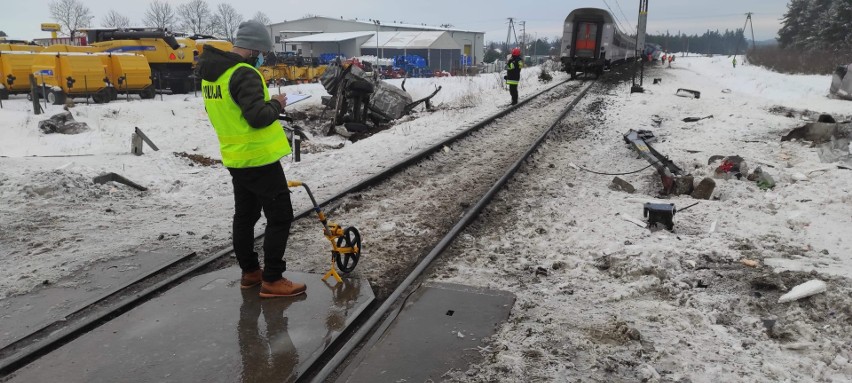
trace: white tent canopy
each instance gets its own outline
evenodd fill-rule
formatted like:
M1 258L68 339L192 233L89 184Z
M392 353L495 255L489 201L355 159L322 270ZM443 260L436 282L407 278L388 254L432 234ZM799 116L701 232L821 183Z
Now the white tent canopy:
M375 32L358 31L360 32L349 32L327 33L320 33L286 39L282 40L286 43L309 43L332 42L340 42L359 38L360 37L373 36Z
M378 33L378 45L380 49L461 49L458 43L450 36L448 32L432 31L408 31L404 32L382 32ZM362 44L361 48L376 48L377 44L375 33L368 41Z

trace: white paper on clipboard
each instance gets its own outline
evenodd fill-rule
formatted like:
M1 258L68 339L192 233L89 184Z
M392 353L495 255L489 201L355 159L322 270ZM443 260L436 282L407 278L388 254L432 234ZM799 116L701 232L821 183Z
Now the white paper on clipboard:
M311 95L303 94L288 94L290 93L286 94L287 98L287 105L285 106L290 106L294 104L309 98L311 97Z

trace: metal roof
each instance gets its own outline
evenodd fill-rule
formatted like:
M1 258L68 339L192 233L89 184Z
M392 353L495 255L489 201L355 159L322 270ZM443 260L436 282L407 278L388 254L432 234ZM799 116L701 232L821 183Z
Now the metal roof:
M284 42L291 43L306 43L313 42L311 43L328 42L338 42L355 39L360 37L371 36L376 32L362 31L357 32L321 33L291 38L283 40Z
M411 31L409 32L380 32L378 35L378 44L380 48L391 49L460 49L459 45L449 37L447 32L432 31L424 32ZM374 36L360 46L363 48L375 48L377 45L376 36ZM445 35L448 38L442 39Z
M443 27L431 26L423 24L398 23L395 21L378 20L382 27L402 28L419 30L440 31L474 33L484 34L484 31L480 31L466 30L449 27ZM339 18L323 16L313 16L300 19L290 20L271 24L271 25L284 24L289 22L320 18L339 22L341 21L369 25L375 27L375 21L370 19L364 20Z

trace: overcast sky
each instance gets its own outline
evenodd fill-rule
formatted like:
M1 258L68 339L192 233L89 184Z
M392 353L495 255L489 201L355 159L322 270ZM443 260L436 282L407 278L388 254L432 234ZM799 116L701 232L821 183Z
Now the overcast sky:
M403 0L240 0L229 2L248 19L258 11L266 13L273 22L297 19L309 14L322 16L380 20L432 25L451 24L456 28L486 32L486 41L505 41L507 32L507 18L512 17L518 21L526 21L526 31L533 36L552 38L561 35L562 23L572 9L583 7L611 8L626 30L636 28L639 0L625 0L438 0L419 1ZM781 17L786 10L787 0L723 0L707 1L685 0L649 0L648 33L670 32L674 34L680 31L691 34L700 34L708 30L720 30L742 28L745 22L745 12L753 12L754 31L757 41L777 37ZM40 22L51 22L48 9L49 0L3 0L0 27L10 38L23 39L49 37L49 33L40 31ZM141 25L141 20L150 0L81 0L95 14L94 26L99 26L104 15L112 9L130 18L134 25ZM189 0L164 0L176 6ZM212 7L222 1L207 0Z

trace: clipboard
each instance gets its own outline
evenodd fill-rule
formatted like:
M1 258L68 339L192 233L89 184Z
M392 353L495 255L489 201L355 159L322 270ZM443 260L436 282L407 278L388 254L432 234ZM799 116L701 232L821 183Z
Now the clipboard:
M288 107L294 104L307 99L311 97L311 95L305 94L287 94L287 105L284 107Z

